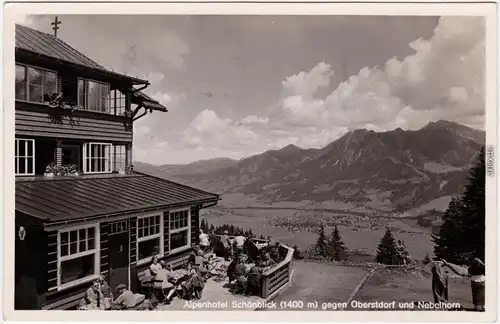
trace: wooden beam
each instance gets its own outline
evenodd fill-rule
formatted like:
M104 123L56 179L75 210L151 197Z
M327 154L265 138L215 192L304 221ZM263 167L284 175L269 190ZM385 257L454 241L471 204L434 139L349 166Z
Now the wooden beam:
M134 111L132 115L133 120L134 119L136 115L143 106L142 105L138 105L136 109Z
M133 118L133 121L135 121L144 116L147 114L147 110L145 108L145 110L142 114L137 117Z

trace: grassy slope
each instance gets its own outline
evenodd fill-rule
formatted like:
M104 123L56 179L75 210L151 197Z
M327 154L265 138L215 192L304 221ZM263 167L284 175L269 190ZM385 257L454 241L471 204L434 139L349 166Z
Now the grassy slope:
M392 301L433 301L433 297L431 287L432 283L430 273L416 272L406 273L402 273L387 269L380 269L364 284L354 299L358 301L368 302L381 301L391 302ZM450 280L449 297L449 302L457 302L466 308L472 308L470 283L467 280L457 279Z
M279 304L282 301L304 301L304 310L307 310L307 302L317 301L319 305L317 310L321 310L322 303L337 303L346 302L360 281L364 278L369 271L361 268L303 261L295 261L294 265L296 270L293 284L274 300ZM425 273L421 271L403 273L394 270L384 269L379 269L368 279L352 300L363 302L372 302L379 301L390 302L394 301L398 302L433 301L430 272ZM466 308L472 308L470 286L468 280L453 279L450 281L449 296L449 302L457 302Z
M321 310L321 304L330 302L337 303L345 302L349 297L351 293L362 279L369 272L361 268L349 267L303 261L294 261L295 273L295 277L292 285L274 300L278 304L282 301L304 301L304 311L308 302L317 301L319 305L317 310Z

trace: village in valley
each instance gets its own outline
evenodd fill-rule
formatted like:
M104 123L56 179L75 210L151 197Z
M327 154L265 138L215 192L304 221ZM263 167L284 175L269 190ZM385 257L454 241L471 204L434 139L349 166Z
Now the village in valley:
M163 132L178 121L163 126L162 119L177 118L175 100L160 91L165 81L153 73L136 76L100 64L90 48L76 46L60 33L71 16L47 16L33 24L16 24L15 31L15 310L126 310L149 311L188 310L457 310L485 311L485 181L485 132L462 121L434 120L412 129L348 129L313 147L279 142L260 151L249 146L241 156L193 157L193 152L220 152L200 147L204 136L213 141L224 138L243 141L236 147L260 141L258 130L273 124L268 118L248 115L239 122L202 110L175 142L186 141L200 150L178 149L180 157L185 150L191 162L159 163L158 154L175 155L161 132L152 136L153 123ZM312 98L336 75L323 62L311 70L283 80L284 93L297 92L282 100L285 112L297 113L293 128L308 119L295 104ZM219 100L213 91L203 93L201 102L231 100L225 91ZM440 38L441 29L428 29L426 38ZM346 87L350 75L340 75L338 88ZM133 61L146 50L134 44L133 57ZM343 96L337 94L324 99L325 105ZM316 120L335 114L317 112ZM352 109L346 94L344 110ZM317 109L318 102L312 99L310 109ZM303 84L317 77L316 85ZM413 88L400 90L402 97ZM261 133L280 133L276 128ZM299 136L294 136L294 143L301 144ZM440 25L437 17L430 26ZM428 146L433 139L437 147Z

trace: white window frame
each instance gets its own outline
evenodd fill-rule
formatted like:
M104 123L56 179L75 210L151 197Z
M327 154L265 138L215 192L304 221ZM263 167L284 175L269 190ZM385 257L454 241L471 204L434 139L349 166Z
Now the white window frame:
M169 227L169 247L171 247L171 234L173 234L187 230L188 231L187 244L187 245L179 247L174 249L170 249L169 253L176 253L190 248L191 246L191 210L190 206L189 208L184 207L184 208L175 209L168 211L168 215L169 217L168 221ZM175 229L170 228L171 218L170 220L171 214L184 211L187 211L188 215L187 226L181 228Z
M93 142L87 142L83 144L83 173L88 174L99 174L112 173L113 171L113 167L114 163L113 158L113 144L111 143ZM103 171L87 171L87 166L88 158L91 162L93 158L92 156L87 156L88 152L87 151L87 145L89 145L91 149L90 149L90 154L92 151L92 145L98 145L109 146L109 157L104 156L105 164L105 170Z
M100 273L100 227L98 223L94 223L96 224L85 225L62 229L58 230L57 239L57 289L60 290L65 289L69 287L75 286L83 283L92 281L99 277ZM88 228L94 228L95 237L94 240L94 249L65 256L61 256L61 233L76 231ZM64 261L70 260L89 255L94 254L94 274L90 275L86 277L62 284L61 283L61 263ZM69 240L69 234L68 237Z
M143 215L137 217L136 236L136 259L138 265L142 265L151 262L154 256L147 257L143 259L139 259L139 243L153 239L159 239L159 244L160 250L159 254L163 256L164 254L164 221L163 223L164 217L164 213L155 213L151 214ZM159 233L143 237L139 237L139 219L151 218L152 217L156 217L159 216L159 226L160 228Z
M37 101L32 101L30 100L29 85L30 84L28 78L29 75L28 70L30 68L37 69L37 70L53 73L55 74L56 86L55 92L58 93L58 75L57 71L36 66L27 64L17 63L16 61L15 65L17 66L21 66L25 68L25 75L24 79L25 83L25 99L14 99L17 101L33 103L40 104L44 104L43 96L44 92L43 90L44 88L43 75L42 78L42 100L41 102Z
M15 161L17 168L17 172L15 172L16 177L17 176L34 176L35 174L35 140L33 139L15 138L15 143L17 150L17 155L15 155ZM19 159L21 158L25 158L25 170L28 170L28 158L32 158L33 163L32 168L32 172L30 173L24 172L26 173L19 173ZM25 147L25 155L20 157L19 152L20 152L19 148L23 140ZM32 155L28 155L27 149L28 147L28 142L32 142Z

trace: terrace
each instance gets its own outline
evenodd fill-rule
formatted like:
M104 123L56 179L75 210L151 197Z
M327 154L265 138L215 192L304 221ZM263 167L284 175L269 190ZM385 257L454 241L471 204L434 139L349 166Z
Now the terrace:
M218 269L220 269L217 274L206 281L201 298L197 300L188 301L183 299L174 298L171 304L161 304L155 309L160 311L163 310L253 310L266 307L267 303L288 287L293 275L293 249L280 243L280 254L284 256L282 260L265 271L263 273L261 277L261 287L259 296L253 296L241 293L234 293L232 290L234 286L228 282L227 274L224 270L229 266L230 261L219 261ZM268 245L268 241L257 239L251 239L259 247L264 248ZM246 263L247 270L252 267L254 263Z

